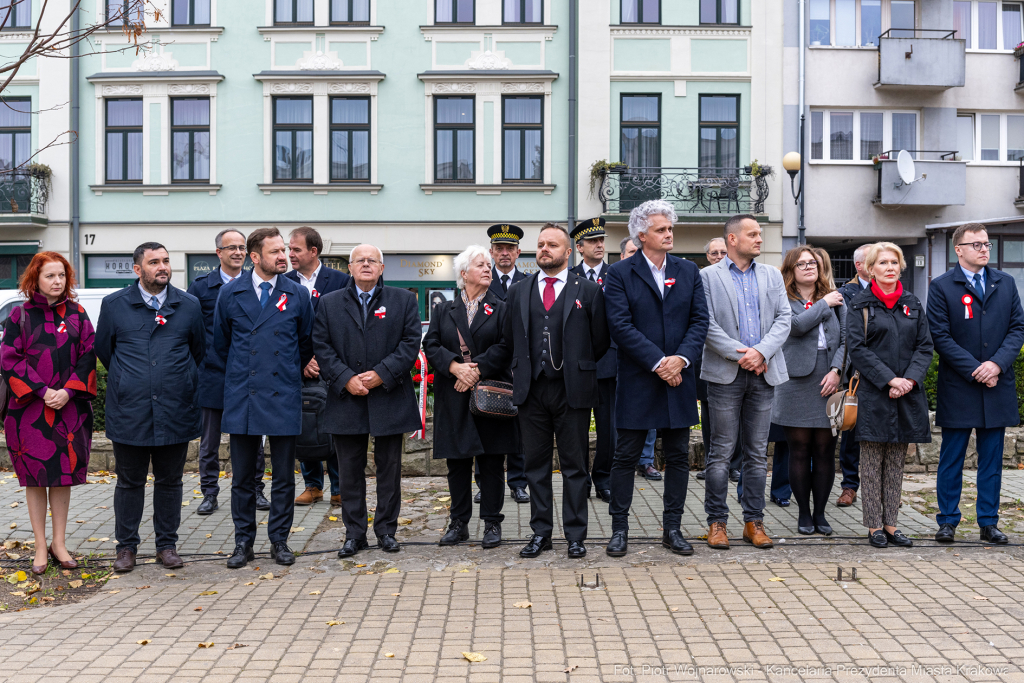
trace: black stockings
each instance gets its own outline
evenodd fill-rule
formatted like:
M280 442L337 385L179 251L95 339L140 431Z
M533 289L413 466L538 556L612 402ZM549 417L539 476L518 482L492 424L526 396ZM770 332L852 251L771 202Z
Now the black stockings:
M785 427L786 437L790 451L789 469L792 492L799 509L798 526L827 525L824 514L825 507L833 485L835 476L835 449L836 439L829 428ZM809 505L812 492L814 501L813 516Z

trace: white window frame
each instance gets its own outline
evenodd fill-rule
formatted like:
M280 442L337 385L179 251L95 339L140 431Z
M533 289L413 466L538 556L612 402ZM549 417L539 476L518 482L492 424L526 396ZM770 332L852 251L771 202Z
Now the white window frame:
M829 6L830 12L829 17L830 39L829 44L811 45L809 41L807 46L812 48L857 49L877 50L878 45L864 45L860 44L861 36L861 0L856 0L855 19L855 33L857 41L855 45L836 45L836 0L829 0ZM881 34L891 28L891 0L881 0ZM921 0L915 0L915 24L919 24L921 7L920 6Z
M914 110L897 109L889 110L844 108L824 109L814 108L811 113L821 112L823 117L822 126L823 135L822 154L823 159L812 159L808 151L808 161L812 164L853 165L872 165L871 159L863 160L858 158L860 151L860 114L865 113L883 113L882 152L892 150L892 114L914 114L916 118L916 134L915 149L920 149L921 143L921 112ZM851 160L831 160L830 155L830 113L853 113L853 149L855 158ZM807 128L808 141L805 147L810 148L811 125L809 116Z
M973 166L1020 166L1020 160L1007 160L1008 148L1008 116L1024 116L1024 110L1017 112L1007 112L976 110L970 111L958 111L957 116L969 116L973 117L974 139L974 160L965 162ZM999 116L999 160L980 160L981 147L981 129L979 116L994 115Z
M1012 53L1016 45L1007 46L1003 45L1003 4L1016 4L1022 6L1022 21L1024 21L1024 0L1013 1L1005 0L971 0L971 36L970 43L972 47L966 50L972 53ZM997 49L982 49L978 47L979 21L979 1L994 2L997 6L996 20ZM1022 27L1022 36L1024 36L1024 27Z
M280 30L311 30L315 28L331 27L330 10L330 0L314 0L314 20L312 25L304 24L283 24L275 26L274 15L274 0L265 0L265 10L264 27L274 27ZM369 0L369 26L377 27L377 0ZM366 28L366 25L334 25L335 28L346 28L350 30L358 28Z

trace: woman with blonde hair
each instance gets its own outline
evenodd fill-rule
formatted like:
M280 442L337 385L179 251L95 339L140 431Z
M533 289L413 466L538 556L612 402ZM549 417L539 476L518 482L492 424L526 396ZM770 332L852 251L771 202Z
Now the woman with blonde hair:
M897 528L904 464L909 443L926 443L931 441L927 401L923 384L934 351L924 309L919 299L902 288L899 278L906 265L902 251L896 244L881 242L870 246L865 259L865 267L871 276L871 285L851 299L848 326L848 341L852 363L861 374L857 428L861 449L860 466L863 524L868 528L870 545L881 548L891 545L909 547L913 542Z

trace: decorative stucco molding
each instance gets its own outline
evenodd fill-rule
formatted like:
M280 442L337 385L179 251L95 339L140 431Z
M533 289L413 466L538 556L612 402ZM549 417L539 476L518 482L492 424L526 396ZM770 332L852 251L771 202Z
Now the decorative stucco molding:
M308 82L274 82L270 84L270 92L273 94L313 94L313 84Z
M500 90L504 93L541 93L547 91L547 85L542 82L503 82Z
M305 57L297 61L297 69L305 71L336 71L342 69L344 65L341 60L331 56L333 53L326 54L320 50L315 53L307 52Z
M201 95L210 94L211 90L209 84L200 84L189 83L185 84L170 84L168 87L168 94L173 95Z
M356 93L369 94L371 91L371 84L367 82L336 82L329 84L328 90L329 94L343 94Z
M489 50L484 51L473 51L470 58L464 64L468 69L475 70L509 70L513 65L512 60L505 57L504 51L493 52Z
M172 58L171 53L160 53L148 52L132 63L132 70L136 71L151 72L160 72L173 71L177 70L178 62Z
M476 84L471 82L437 82L433 84L433 93L470 93L476 91Z
M120 84L122 85L107 85L102 87L102 95L106 97L113 96L138 95L142 95L143 89L141 85Z
M611 37L628 36L656 37L673 36L716 37L749 37L751 33L751 27L721 28L683 27L651 27L639 28L611 27L610 31Z

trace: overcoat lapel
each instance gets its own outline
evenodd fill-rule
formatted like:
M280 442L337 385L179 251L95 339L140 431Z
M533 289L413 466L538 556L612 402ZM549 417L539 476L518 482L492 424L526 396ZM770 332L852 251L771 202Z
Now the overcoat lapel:
M253 323L255 325L262 312L258 300L252 287L245 285L235 291L235 295L240 306Z
M563 307L563 322L562 320L563 332L569 316L576 306L576 302L579 301L579 296L580 287L579 276L575 274L568 274L567 281L563 288L562 295L564 296Z
M468 315L460 296L456 294L456 299L450 305L449 310L449 314L454 322L456 327L468 349L471 356L476 356L476 349L475 345L468 322ZM483 313L478 309L477 318Z
M652 273L648 267L647 260L643 255L639 255L639 258L631 259L633 261L632 265L633 269L638 275L652 290L658 299L663 298Z

